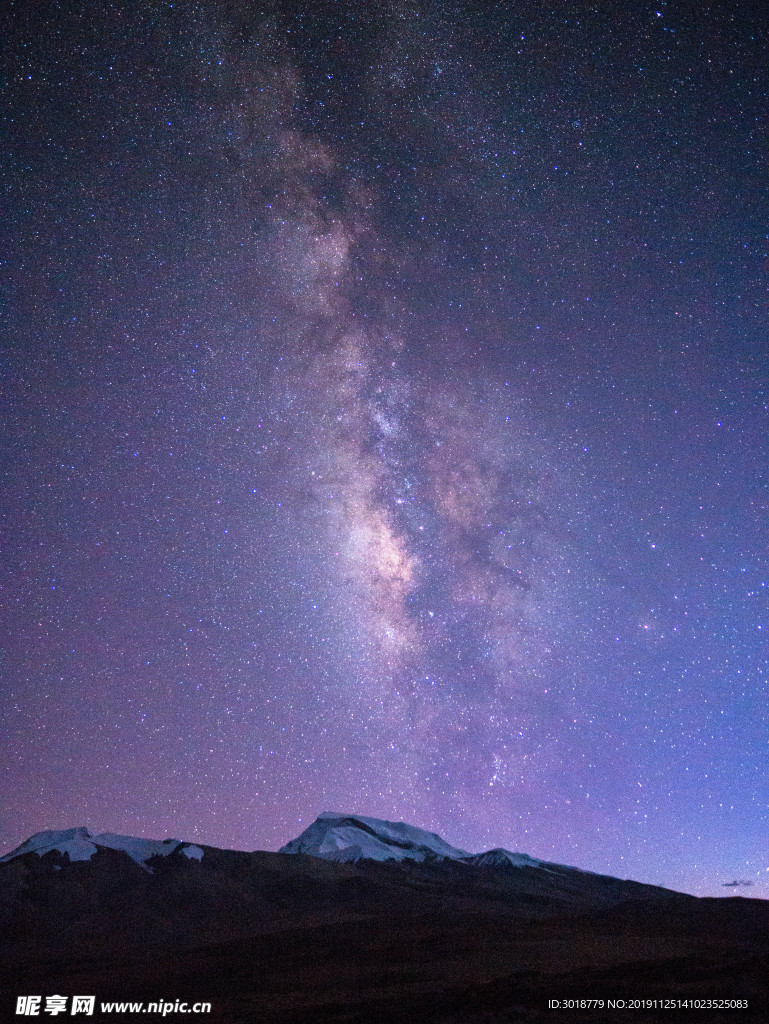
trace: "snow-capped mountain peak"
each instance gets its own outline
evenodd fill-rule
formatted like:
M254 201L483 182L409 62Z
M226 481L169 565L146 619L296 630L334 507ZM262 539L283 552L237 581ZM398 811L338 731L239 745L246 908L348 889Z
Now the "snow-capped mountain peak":
M413 861L460 860L469 856L467 852L451 846L434 833L400 822L394 822L363 816L324 811L302 834L281 848L280 853L302 853L328 860L338 861L377 860Z
M154 856L167 856L181 846L188 857L199 859L202 855L201 849L176 839L154 840L109 833L93 834L86 826L63 830L48 830L37 833L0 859L0 864L32 852L42 856L54 850L67 855L70 862L90 860L100 847L123 851L136 863L146 869L148 859Z
M47 830L36 833L15 849L1 858L0 862L6 862L34 851L40 856L53 850L61 852L67 852L71 861L89 859L96 851L92 834L86 827L77 827L63 830Z
M512 852L503 848L496 848L472 856L467 859L467 863L477 866L491 868L536 868L544 870L551 870L551 865L546 862L533 858L526 854L518 852Z

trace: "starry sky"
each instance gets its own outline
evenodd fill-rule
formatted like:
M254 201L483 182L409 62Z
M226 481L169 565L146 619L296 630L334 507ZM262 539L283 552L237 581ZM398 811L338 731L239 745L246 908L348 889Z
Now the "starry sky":
M492 846L701 894L769 896L767 837L767 230L766 125L769 37L760 4L474 3L464 0L316 0L312 3L7 2L2 15L7 73L2 178L5 226L2 326L2 721L0 845L7 850L39 829L76 826L245 849L278 849L326 808L412 822L474 852Z

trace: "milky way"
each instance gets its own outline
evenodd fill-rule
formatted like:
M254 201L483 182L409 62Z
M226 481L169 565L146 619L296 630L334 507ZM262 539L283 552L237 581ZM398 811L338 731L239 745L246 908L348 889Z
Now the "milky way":
M4 314L5 445L3 713L7 726L0 839L8 848L38 829L75 826L245 848L278 848L326 808L410 821L470 850L499 845L591 869L718 896L735 876L767 895L765 677L766 567L766 192L757 131L766 101L765 28L724 10L668 4L605 19L596 11L396 3L290 5L127 5L40 13L10 6L9 213L8 299Z

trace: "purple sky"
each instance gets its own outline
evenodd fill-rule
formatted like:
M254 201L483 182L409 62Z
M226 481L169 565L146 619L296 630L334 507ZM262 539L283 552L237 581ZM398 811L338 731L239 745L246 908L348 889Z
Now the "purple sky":
M333 4L222 4L206 14L193 5L7 5L9 96L4 123L10 154L0 171L8 210L3 321L2 720L0 846L5 851L40 829L77 826L246 849L277 849L326 808L409 821L472 851L500 845L547 859L702 894L769 896L766 805L767 189L758 133L767 102L767 62L758 27L721 8L670 3L624 11L612 24L584 5L542 6L341 2Z

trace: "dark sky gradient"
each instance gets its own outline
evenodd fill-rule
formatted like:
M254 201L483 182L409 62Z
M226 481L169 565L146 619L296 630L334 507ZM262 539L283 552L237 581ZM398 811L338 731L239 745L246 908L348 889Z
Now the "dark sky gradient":
M6 214L3 380L2 794L0 846L10 848L38 829L77 826L240 848L277 849L326 808L410 821L473 851L498 845L569 864L709 895L767 895L767 268L767 20L760 4L522 4L313 2L264 5L243 3L6 3L2 17L8 72L2 175Z

